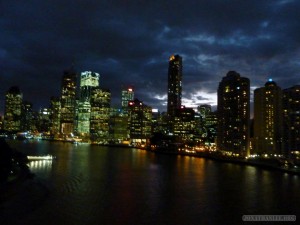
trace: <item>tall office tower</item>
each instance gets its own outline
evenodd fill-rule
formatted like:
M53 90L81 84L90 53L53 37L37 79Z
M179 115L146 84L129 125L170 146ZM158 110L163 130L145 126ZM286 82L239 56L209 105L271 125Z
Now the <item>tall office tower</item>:
M129 87L125 88L122 88L122 108L123 114L127 115L128 113L128 102L134 100L134 91L133 87Z
M128 115L124 115L120 109L116 108L111 108L109 121L110 127L110 131L109 129L111 139L116 143L118 143L127 142L129 138L128 121Z
M152 133L163 133L163 129L162 116L158 109L152 109Z
M167 113L170 121L172 122L174 119L176 109L178 109L181 107L182 89L182 59L183 58L178 55L173 55L169 58L168 79L168 92Z
M76 93L76 82L77 76L76 72L72 69L64 71L63 79L62 80L62 85L61 102L60 123L60 132L64 135L69 135L74 132L75 107Z
M258 154L281 154L282 140L282 91L280 87L276 85L276 83L270 79L268 82L266 82L264 87L258 88L254 90L254 152Z
M32 131L34 126L33 123L33 110L32 103L25 101L24 101L22 105L21 118L21 130L24 131Z
M76 129L78 133L82 135L91 133L90 132L90 118L91 108L90 101L93 89L98 88L99 86L99 77L100 77L98 73L87 71L81 73L80 82L80 97L78 103L77 127Z
M200 111L201 121L202 137L204 138L207 144L215 144L215 140L217 136L217 113L212 111L211 105L205 105L200 105L198 108L199 113Z
M13 86L6 92L5 99L5 103L4 124L4 129L7 131L20 131L21 129L21 119L22 105L23 97L19 87L15 86Z
M131 141L136 143L145 142L150 138L151 134L152 111L152 108L146 105L141 101L137 99L131 101L130 100L128 104L129 108L129 133Z
M54 137L58 135L60 131L60 117L61 105L60 100L58 97L54 97L52 96L50 100L50 135L52 135Z
M283 121L284 149L283 154L286 156L291 156L291 153L295 153L296 151L300 151L300 85L296 85L294 86L283 90Z
M248 78L242 77L237 72L233 71L229 71L219 84L218 91L218 102L217 111L218 115L217 142L217 146L218 150L240 155L245 156L249 154L249 134L250 112L250 82Z
M39 132L48 133L50 130L50 109L48 108L41 108L38 113L37 116L37 129Z
M183 106L179 109L176 109L175 113L174 126L174 136L178 138L178 141L182 141L184 142L189 141L193 141L196 135L196 130L195 111L191 108L187 108Z
M80 82L80 101L82 102L87 101L89 103L92 92L93 89L99 87L99 80L100 76L98 73L89 71L86 71L81 73Z
M95 142L106 142L109 138L109 126L110 112L111 98L111 94L110 90L106 90L97 88L92 90L91 96L91 100L90 127L90 132L91 140Z

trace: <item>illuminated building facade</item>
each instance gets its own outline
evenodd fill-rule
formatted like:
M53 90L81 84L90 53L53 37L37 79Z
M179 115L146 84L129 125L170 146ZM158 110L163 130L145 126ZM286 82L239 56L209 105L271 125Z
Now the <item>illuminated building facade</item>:
M59 134L60 130L60 116L61 106L60 99L57 97L51 97L50 102L50 135L55 136Z
M296 85L294 86L283 90L283 117L284 115L283 121L284 133L283 131L284 139L284 149L283 153L287 156L290 156L291 153L294 152L300 151L300 85Z
M217 113L212 111L211 105L200 105L198 108L199 113L200 111L201 120L202 136L205 140L206 143L209 144L215 143L217 135Z
M69 135L74 132L75 109L76 91L76 81L77 77L76 72L71 69L71 70L64 71L63 77L62 79L61 98L61 102L60 123L60 132L64 135Z
M111 94L110 90L105 90L97 88L96 88L92 90L90 103L91 101L90 123L90 132L91 140L96 142L103 141L103 142L109 139L109 130L110 112L111 98Z
M157 110L159 109L152 109L152 133L166 133L165 128L166 126L167 128L167 123L166 125L163 121L163 115ZM166 119L165 121L167 121Z
M78 134L82 135L86 135L90 133L90 124L91 106L90 102L92 93L94 89L99 87L99 74L94 72L88 71L86 71L81 73L80 82L80 98L78 103L77 122L77 128L76 130Z
M15 132L21 130L21 119L22 105L23 97L19 87L15 86L13 86L6 92L5 99L5 103L4 124L4 129L7 131L11 131Z
M121 109L113 108L111 108L110 119L110 123L109 121L110 127L110 136L112 140L117 143L122 143L123 141L127 141L129 138L129 128L128 130L129 123L129 119L128 115L123 114Z
M34 122L33 117L33 112L32 103L25 101L23 101L21 115L21 130L24 131L32 131L34 128L35 127L33 123Z
M48 133L50 130L50 109L48 108L43 108L39 110L37 120L37 129L39 132Z
M78 103L77 110L78 110L76 114L77 114L77 127L76 132L80 135L88 135L90 131L90 122L91 106L90 102L86 101L79 101Z
M249 136L250 114L250 82L248 78L242 77L237 72L233 71L229 71L219 84L218 91L218 97L217 116L218 120L217 135L217 146L218 150L223 151L234 154L238 154L244 156L249 155Z
M174 136L177 137L178 141L190 141L194 140L195 136L196 126L195 115L195 111L191 108L187 108L183 106L180 107L182 108L176 109L174 119Z
M151 134L152 111L152 108L146 105L141 101L137 99L136 99L132 101L129 101L128 105L129 111L129 132L130 138L132 142L146 142L146 140L150 138Z
M280 87L276 83L270 79L265 85L264 87L258 88L254 90L254 147L254 153L261 154L281 154L282 146L282 91Z
M134 91L133 87L129 87L127 88L123 88L122 91L122 100L121 105L122 103L122 108L123 114L127 115L128 113L128 102L134 100Z
M176 109L179 109L181 107L182 89L182 59L183 58L178 55L173 55L169 58L168 77L168 92L167 113L171 124L174 119Z
M92 91L95 87L99 87L99 81L100 75L97 73L89 71L86 71L81 73L80 82L80 101L84 101L89 102L91 97Z

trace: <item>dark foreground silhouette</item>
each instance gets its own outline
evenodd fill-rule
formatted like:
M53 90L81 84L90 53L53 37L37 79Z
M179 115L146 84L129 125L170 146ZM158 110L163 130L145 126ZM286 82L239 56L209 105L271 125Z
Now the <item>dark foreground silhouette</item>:
M27 156L24 154L11 148L3 138L0 138L0 184L6 183L10 180L12 180L16 179L21 176L24 177L24 176L29 177L33 175L30 172L28 165L27 167L28 160Z

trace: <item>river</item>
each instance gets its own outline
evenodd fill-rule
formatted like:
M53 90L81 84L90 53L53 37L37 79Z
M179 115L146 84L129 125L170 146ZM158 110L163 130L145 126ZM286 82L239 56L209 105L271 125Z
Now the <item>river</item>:
M33 186L37 183L43 188L47 188L47 193L40 198L36 197L29 197L20 204L16 204L15 212L24 212L1 217L4 224L84 224L167 224L243 224L242 215L300 215L300 177L296 175L291 175L276 171L266 170L250 166L217 162L207 159L184 156L157 154L138 149L84 145L74 145L70 143L39 141L10 141L11 146L29 155L54 155L58 159L51 161L36 161L29 164L32 172L36 174L35 180L39 181L26 187L27 192L33 192L32 196L39 196L39 191ZM21 192L19 198L23 198L24 193Z

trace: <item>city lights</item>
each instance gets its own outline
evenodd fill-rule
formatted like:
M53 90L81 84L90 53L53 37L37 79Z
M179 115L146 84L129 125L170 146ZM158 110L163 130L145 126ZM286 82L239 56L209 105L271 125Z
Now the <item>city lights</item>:
M299 153L300 140L298 136L300 129L300 102L299 85L282 90L272 79L268 79L264 87L256 87L250 90L250 80L235 71L229 71L221 80L216 94L212 92L209 96L204 92L199 90L195 95L189 99L182 98L182 89L183 63L181 55L170 55L168 69L168 86L166 95L153 95L153 98L166 102L168 112L162 112L149 106L135 97L134 87L130 86L123 86L121 92L120 107L111 107L111 90L99 88L100 73L86 71L81 73L79 87L76 86L77 80L77 73L72 69L64 71L62 78L61 93L60 97L50 97L50 108L41 108L38 113L33 112L32 104L23 100L23 95L18 87L10 87L5 96L5 115L2 123L5 132L1 135L7 137L9 132L15 132L11 137L21 139L31 139L35 138L93 144L116 144L168 151L177 151L193 154L206 152L220 154L229 157L243 157L247 159L262 158L280 158L289 156L295 159L299 159ZM212 105L201 104L201 98L206 98L212 101L218 101L217 111L212 111ZM250 119L250 96L252 91L254 95L254 117L252 122Z

